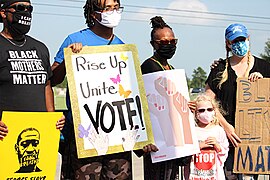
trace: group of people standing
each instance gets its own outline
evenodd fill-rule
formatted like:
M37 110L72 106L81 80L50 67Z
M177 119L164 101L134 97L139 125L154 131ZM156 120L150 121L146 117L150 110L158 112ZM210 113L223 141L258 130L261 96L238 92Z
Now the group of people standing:
M33 8L29 0L0 0L0 21L4 25L0 37L0 111L37 111L54 111L54 102L51 84L56 85L62 82L66 76L64 53L64 48L71 48L74 53L80 52L83 46L96 46L116 44L125 44L121 39L114 35L113 30L120 22L123 9L119 0L86 0L84 8L84 16L88 27L72 34L68 35L60 47L54 59L54 63L50 66L49 53L47 47L42 43L27 35L31 25ZM216 168L217 179L227 179L258 178L245 175L239 175L232 173L234 148L241 141L234 131L235 121L237 77L247 77L251 81L270 76L270 64L252 55L250 51L250 37L246 27L241 24L231 24L225 31L225 39L227 55L226 59L219 61L212 69L206 81L206 95L200 95L190 106L195 115L199 142L201 151L212 149L216 152L217 158L220 162ZM70 179L132 179L131 162L131 152L127 152L88 158L78 159L75 140L69 94L67 90L67 106L68 110L62 118L57 122L56 127L61 130L64 136L66 145L70 150L68 155L72 173ZM154 50L153 56L144 61L141 68L143 74L174 69L167 61L174 56L177 46L177 41L171 27L163 21L162 17L157 16L151 19L152 29L150 42ZM159 149L154 144L149 144L135 154L144 155L144 174L146 180L179 179L179 166L185 166L185 179L191 179L196 173L194 169L195 157L186 157L153 164L148 153ZM13 81L12 66L10 60L14 59L12 52L20 53L31 52L36 56L34 64L41 64L42 68L35 72L31 72L32 82L28 76L28 69L18 72L21 77L25 76L30 81ZM8 133L8 127L0 120L0 138L3 139ZM34 61L27 57L21 61ZM40 75L44 81L39 81ZM227 113L222 115L222 109ZM231 143L228 143L227 136ZM216 102L220 102L221 106Z

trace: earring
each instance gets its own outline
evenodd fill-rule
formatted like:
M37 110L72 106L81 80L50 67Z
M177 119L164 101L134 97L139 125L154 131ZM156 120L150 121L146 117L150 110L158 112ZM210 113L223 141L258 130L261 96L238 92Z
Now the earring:
M92 18L90 21L90 26L94 26L95 24L94 20Z

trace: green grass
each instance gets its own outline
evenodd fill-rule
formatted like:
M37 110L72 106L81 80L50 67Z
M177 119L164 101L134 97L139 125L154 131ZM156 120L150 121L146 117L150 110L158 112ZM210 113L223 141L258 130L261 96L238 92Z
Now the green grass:
M192 101L200 94L190 94L190 101Z
M66 107L66 103L65 96L61 95L56 96L54 97L55 105L55 109L58 110L66 110L67 108Z

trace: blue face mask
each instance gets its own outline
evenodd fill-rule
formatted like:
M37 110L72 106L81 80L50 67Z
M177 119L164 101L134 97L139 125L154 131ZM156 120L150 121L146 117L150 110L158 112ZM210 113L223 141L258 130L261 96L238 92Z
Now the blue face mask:
M247 40L245 41L240 41L236 42L231 45L232 53L237 56L239 57L243 57L248 53L249 49L249 41Z

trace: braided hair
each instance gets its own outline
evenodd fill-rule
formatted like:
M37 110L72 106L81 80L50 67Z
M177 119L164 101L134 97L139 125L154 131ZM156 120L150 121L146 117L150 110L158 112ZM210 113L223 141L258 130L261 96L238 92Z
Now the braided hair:
M152 28L153 28L151 32L151 41L155 40L154 39L154 35L155 33L158 29L162 29L166 27L172 30L172 29L169 25L165 23L161 16L156 16L150 19L151 21L150 23L152 24Z
M102 0L86 0L86 2L83 8L84 8L84 16L86 20L86 25L87 23L88 27L90 27L94 26L94 17L93 19L92 15L95 11L99 11L103 10L106 4L106 0L102 3ZM115 0L116 2L120 4L120 0Z
M222 85L222 84L227 81L228 77L228 73L227 71L229 63L229 55L231 50L230 49L227 45L227 43L225 47L226 49L226 60L225 58L226 63L224 71L218 73L217 76L219 78L216 78L220 80L217 86L220 90Z

